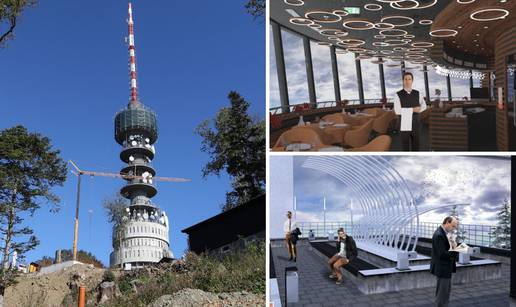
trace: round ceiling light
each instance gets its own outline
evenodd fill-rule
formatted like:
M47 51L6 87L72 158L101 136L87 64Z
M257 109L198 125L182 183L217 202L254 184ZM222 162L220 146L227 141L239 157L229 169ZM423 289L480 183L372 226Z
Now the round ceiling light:
M381 22L379 23L375 23L374 26L376 29L383 30L392 29L396 26L392 25L394 24Z
M337 43L337 45L347 47L354 47L359 46L365 44L365 41L359 39L347 38L349 39L344 39Z
M430 25L434 22L432 20L428 19L423 19L419 21L419 24L422 25Z
M326 42L319 42L316 44L323 46L330 46L333 44Z
M408 33L407 31L400 29L389 29L385 30L382 30L378 33L387 37L395 37L407 35Z
M493 8L491 9L484 9L474 12L470 15L470 18L476 21L491 21L501 19L503 19L509 15L509 11L502 9L497 8ZM491 12L495 12L499 15L498 16L490 17L479 18L477 15L485 13L493 13Z
M385 54L389 55L387 54L392 54L395 52L391 50L381 50L380 53Z
M414 23L414 21L412 18L405 16L387 16L382 18L381 17L381 22L385 22L385 21L389 20L389 23L393 24L396 27L401 27L408 26ZM396 23L392 22L392 19L394 19L398 21L400 20L404 20L404 22L400 22Z
M323 27L319 24L314 23L310 25L307 25L312 28L317 29L321 28Z
M401 47L395 47L391 49L394 51L401 52L407 51L407 48Z
M346 28L354 30L368 30L374 28L375 26L373 23L366 20L360 20L357 19L353 20L348 20L343 23L343 26ZM353 24L361 24L361 26L356 27L358 26L353 27Z
M372 3L368 4L365 4L364 7L366 10L373 11L377 11L382 10L382 6L378 4Z
M343 31L339 29L324 29L318 32L321 33L319 34L326 36L344 36L348 35L348 32Z
M402 46L407 44L408 42L404 40L393 39L389 39L384 41L390 45L388 46Z
M435 37L449 37L454 36L458 34L458 31L451 29L437 29L429 32L429 35Z
M457 3L462 4L469 4L474 2L477 0L457 0Z
M305 17L309 19L317 22L326 23L332 23L340 21L342 18L338 15L331 12L323 11L312 11L305 13Z
M414 42L410 45L413 47L418 48L430 48L434 46L434 43L428 42Z
M358 61L358 60L371 59L372 57L373 56L365 55L360 55L356 57L355 60Z
M412 52L414 53L421 52L425 52L429 51L425 48L415 47L417 48L411 48L407 49L408 52Z
M333 14L343 17L347 16L350 14L347 11L343 10L337 10L333 11Z
M346 49L350 52L356 52L361 53L366 51L366 49L362 48L355 47L351 47Z
M308 26L315 24L313 23L315 22L309 19L303 18L291 18L290 17L289 22L295 25Z
M398 1L393 1L389 3L392 8L400 10L422 9L425 9L434 6L437 2L437 0L433 0L429 3L425 5L421 5L420 0L419 1L415 0L400 0ZM408 6L402 4L406 2L408 2Z
M404 38L410 39L415 38L415 36L411 34L407 35L405 35Z
M389 43L383 42L373 42L372 45L378 47L385 47L389 46Z
M289 5L296 6L300 6L304 5L304 1L302 0L284 0L285 3Z
M374 35L374 38L377 39L384 39L387 38L383 35Z

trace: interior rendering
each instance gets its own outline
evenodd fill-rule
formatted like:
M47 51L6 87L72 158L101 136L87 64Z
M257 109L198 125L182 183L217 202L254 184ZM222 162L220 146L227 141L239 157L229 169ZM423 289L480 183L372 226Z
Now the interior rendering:
M270 151L510 151L516 147L515 91L514 69L516 65L516 2L504 0L424 0L330 1L279 0L270 2L270 62L270 98L269 107Z

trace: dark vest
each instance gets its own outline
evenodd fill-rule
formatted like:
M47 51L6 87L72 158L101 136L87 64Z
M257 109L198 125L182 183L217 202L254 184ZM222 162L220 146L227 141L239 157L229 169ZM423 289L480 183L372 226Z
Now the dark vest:
M419 97L419 93L418 91L413 89L409 95L403 88L402 90L398 91L397 94L400 100L402 109L403 108L416 107L420 107Z
M398 90L397 94L400 100L401 106L403 108L419 107L420 106L419 95L419 91L412 89L411 93L409 94L403 89L399 91ZM414 124L419 120L419 113L413 113L412 117L413 123ZM413 130L417 127L415 126L414 125L412 131Z

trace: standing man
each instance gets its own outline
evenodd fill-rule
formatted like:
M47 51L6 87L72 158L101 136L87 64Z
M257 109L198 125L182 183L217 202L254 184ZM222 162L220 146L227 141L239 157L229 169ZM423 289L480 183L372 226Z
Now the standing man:
M287 219L284 224L284 226L285 238L288 250L290 256L289 261L296 261L297 252L296 247L292 240L293 238L292 231L294 231L297 227L296 223L295 222L292 217L292 213L291 211L287 211Z
M456 272L456 260L458 253L448 250L454 249L457 245L452 232L457 228L458 222L456 218L448 215L444 220L441 226L439 226L433 234L432 241L430 272L437 277L436 298L436 307L446 307L448 306L451 289L451 274Z
M342 278L341 267L345 265L354 260L357 256L357 251L356 244L354 240L351 236L347 236L343 228L339 228L338 231L337 249L337 253L328 261L328 264L332 273L329 277L332 279L337 278L336 284L339 285L342 283Z
M394 104L394 110L397 115L401 115L401 127L400 127L402 147L402 151L419 151L419 114L428 108L423 100L420 104L420 96L419 91L412 89L413 79L413 74L409 72L405 72L403 75L403 89L397 92Z

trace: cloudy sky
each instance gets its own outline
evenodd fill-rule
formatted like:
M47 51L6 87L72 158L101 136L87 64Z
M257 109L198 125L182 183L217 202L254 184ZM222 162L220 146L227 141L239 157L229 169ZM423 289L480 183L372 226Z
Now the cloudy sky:
M496 224L496 214L505 198L510 198L511 173L510 159L451 156L384 156L406 181L414 196L418 205L429 204L455 204L462 203L469 204L458 209L462 223L492 225ZM350 217L350 204L351 193L343 182L325 173L302 167L306 156L280 157L271 157L271 194L270 216L271 238L282 237L282 224L285 212L292 209L293 201L289 195L295 195L297 202L297 221L323 221L323 198L326 197L326 221L347 221ZM443 217L449 213L450 208L443 208L421 215L420 222L441 222ZM360 209L352 207L354 221L362 217ZM275 165L281 165L281 172L275 173ZM282 189L273 186L281 182ZM290 181L289 174L293 174ZM288 187L289 183L294 187Z
M304 52L302 39L297 35L282 29L282 34L288 91L290 104L297 104L309 101ZM321 46L311 41L311 49L317 100L318 102L335 100L331 67L330 50L329 46ZM338 62L339 80L342 99L359 99L358 88L356 78L356 66L353 53L337 54ZM361 60L361 65L365 99L377 99L381 97L381 91L378 65L373 63L369 60ZM280 102L272 31L270 31L270 108L280 106ZM386 86L386 93L388 98L393 98L395 93L401 89L401 67L389 67L384 64L384 70ZM430 94L433 98L436 89L440 89L443 97L447 96L446 78L437 74L430 66L429 74ZM451 78L452 97L460 97L469 96L469 79L463 79ZM414 88L424 94L424 78L421 65L407 64L407 70L414 74ZM385 64L395 64L395 62L389 62Z

